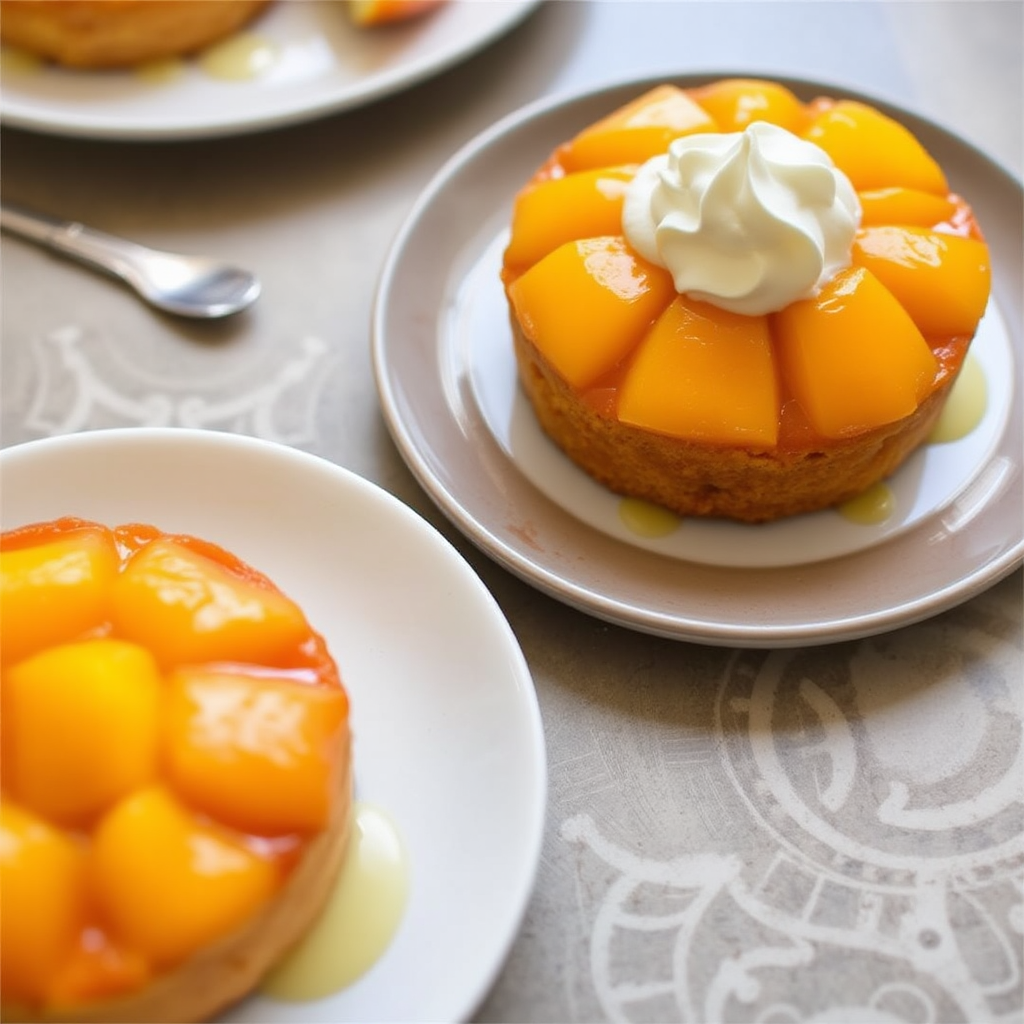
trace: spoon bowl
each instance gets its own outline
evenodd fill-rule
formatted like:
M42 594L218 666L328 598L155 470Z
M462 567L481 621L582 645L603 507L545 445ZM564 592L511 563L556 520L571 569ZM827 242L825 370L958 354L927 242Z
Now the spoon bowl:
M208 257L179 255L148 250L136 259L144 260L140 268L138 261L126 267L122 275L150 304L168 313L195 318L217 318L233 314L252 304L260 293L260 284L251 273Z
M0 209L0 228L123 280L152 306L173 315L202 319L220 318L239 312L252 304L261 292L260 282L252 273L213 258L160 251L99 231L76 222L62 221L5 203Z

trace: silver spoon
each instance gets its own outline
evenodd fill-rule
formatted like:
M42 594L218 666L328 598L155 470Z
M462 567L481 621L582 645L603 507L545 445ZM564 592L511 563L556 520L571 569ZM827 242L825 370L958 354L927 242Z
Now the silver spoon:
M260 295L260 282L251 273L208 257L183 255L155 250L73 222L62 221L4 203L0 208L0 229L30 240L120 278L129 284L150 304L169 313L192 318L215 318L229 315L248 307Z

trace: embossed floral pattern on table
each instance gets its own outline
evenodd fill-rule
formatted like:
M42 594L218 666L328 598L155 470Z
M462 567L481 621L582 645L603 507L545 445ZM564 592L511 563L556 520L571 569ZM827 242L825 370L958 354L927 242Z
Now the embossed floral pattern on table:
M754 1021L772 1024L818 1021L1019 1021L1024 892L1021 786L1024 740L1018 667L996 637L1008 626L996 619L973 628L929 623L930 661L922 661L922 644L898 634L822 651L737 654L714 698L715 733L690 750L677 733L664 733L659 749L645 751L642 760L675 791L676 816L666 807L659 833L689 819L704 823L706 849L694 848L683 837L662 834L629 843L612 837L585 811L561 822L561 840L576 847L581 916L590 920L590 978L602 1012L613 1021ZM587 789L605 772L615 773L615 750L604 750L572 764L570 774L585 771ZM814 972L815 985L793 986L793 971ZM583 779L568 786L570 801Z
M309 335L289 351L285 345L268 374L240 373L237 380L204 382L189 378L178 380L149 373L135 361L125 359L95 333L77 326L64 326L43 335L32 349L35 378L22 425L35 436L50 436L104 426L175 426L230 430L288 444L302 445L317 438L313 417L330 358L326 343ZM303 400L295 401L291 392L298 392Z

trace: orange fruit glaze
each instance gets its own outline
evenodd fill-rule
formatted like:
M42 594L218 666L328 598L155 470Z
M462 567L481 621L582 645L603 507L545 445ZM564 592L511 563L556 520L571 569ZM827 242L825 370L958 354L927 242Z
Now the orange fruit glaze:
M501 273L509 303L525 335L588 405L623 422L687 440L768 450L852 437L904 418L959 370L989 297L991 273L987 246L969 204L950 190L942 169L906 127L865 103L821 97L805 104L779 82L732 78L689 90L662 84L619 108L559 146L517 196ZM774 123L819 146L850 179L862 204L862 221L851 252L851 264L816 295L765 317L742 317L676 293L669 272L642 259L622 236L622 197L637 168L679 136L700 132L736 132L758 119Z
M403 23L423 16L444 4L447 0L348 0L348 8L351 21L354 25L364 28Z
M2 713L2 803L0 807L0 979L5 1001L57 1010L131 992L202 947L239 928L278 892L307 845L327 825L348 741L348 697L326 646L299 608L268 579L217 545L140 524L112 527L67 517L6 532L0 539L0 709Z

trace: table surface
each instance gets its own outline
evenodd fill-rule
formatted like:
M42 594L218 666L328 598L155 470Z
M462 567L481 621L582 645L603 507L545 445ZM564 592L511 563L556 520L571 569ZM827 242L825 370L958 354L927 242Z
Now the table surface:
M476 569L512 625L533 674L543 718L550 776L545 840L533 895L503 970L474 1017L481 1021L1021 1021L1024 848L1022 837L1022 583L1020 571L935 618L875 637L796 649L756 650L684 643L610 625L542 594L483 555L438 511L403 463L381 416L371 365L369 335L373 294L390 244L418 196L449 156L496 120L531 101L643 75L724 71L821 79L904 107L958 133L1018 179L1022 169L1022 4L1018 2L610 2L544 3L502 38L425 82L360 108L271 131L204 140L151 142L64 138L8 128L2 131L3 197L172 250L214 252L253 267L265 283L260 302L244 316L216 324L189 324L154 315L119 285L6 236L2 241L3 445L76 430L151 423L156 393L165 413L201 403L209 427L260 435L325 457L388 489L437 527Z

